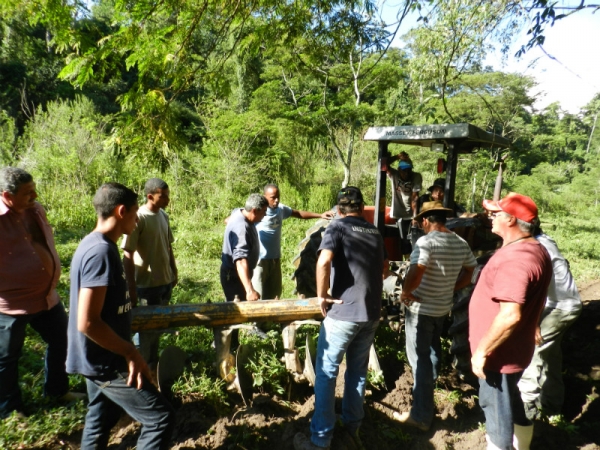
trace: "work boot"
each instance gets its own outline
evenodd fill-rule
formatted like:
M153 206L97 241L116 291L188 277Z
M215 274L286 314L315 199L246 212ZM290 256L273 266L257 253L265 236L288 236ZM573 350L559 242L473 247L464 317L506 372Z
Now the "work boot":
M359 429L352 431L345 426L342 426L341 437L347 450L366 450L359 436Z
M329 450L329 446L325 447L321 447L316 445L303 433L298 432L295 436L293 442L295 450Z
M514 425L513 445L516 450L530 450L530 445L532 440L533 434L533 425L523 426L515 424Z
M426 423L419 422L412 418L409 411L401 413L395 411L393 414L393 419L399 422L416 428L422 431L427 431L430 429L430 425L424 424Z

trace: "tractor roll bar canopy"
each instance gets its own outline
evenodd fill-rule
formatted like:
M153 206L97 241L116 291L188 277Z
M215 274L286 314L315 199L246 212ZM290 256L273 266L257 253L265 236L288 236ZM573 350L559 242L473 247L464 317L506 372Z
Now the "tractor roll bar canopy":
M369 127L363 139L369 141L389 142L407 145L416 145L429 148L434 144L445 142L448 150L452 144L459 153L471 153L476 148L489 148L493 147L508 148L512 144L509 140L496 134L485 131L471 124L464 123L460 124L425 125L419 126L375 127Z
M410 126L369 127L363 139L367 141L377 141L379 146L376 198L375 205L375 224L385 237L386 236L385 223L386 173L387 159L389 158L388 145L392 143L425 147L442 152L447 152L447 168L444 201L444 207L453 207L458 154L463 153L471 153L477 148L509 148L511 144L510 140L467 123L449 124Z

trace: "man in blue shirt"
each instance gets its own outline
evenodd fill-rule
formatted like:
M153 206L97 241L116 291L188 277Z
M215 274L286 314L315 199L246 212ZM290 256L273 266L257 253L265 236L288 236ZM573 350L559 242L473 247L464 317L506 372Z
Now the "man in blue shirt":
M315 409L311 422L311 439L307 438L302 432L294 437L294 450L309 450L328 449L333 437L335 422L335 387L340 364L346 355L346 368L341 420L345 430L351 437L357 447L361 448L358 431L364 416L363 405L370 349L380 320L384 269L387 273L387 258L382 237L377 228L362 218L364 207L363 198L359 188L348 186L338 193L338 212L341 218L332 222L325 232L320 246L317 267L317 293L324 318L319 335L316 358Z
M252 284L259 293L261 299L272 299L279 298L282 292L281 255L281 228L283 220L293 217L301 219L332 219L334 214L330 211L321 214L293 209L280 202L280 192L278 186L274 184L267 184L264 188L264 196L268 202L267 214L256 226L260 242L260 258L253 275Z
M132 304L129 296L121 257L116 243L123 234L129 234L136 228L138 206L136 193L119 183L106 183L99 188L92 201L98 217L95 229L81 241L71 261L70 313L68 331L67 372L82 374L86 379L89 402L80 450L107 448L111 429L118 421L123 410L142 425L136 448L148 450L168 450L175 417L174 411L166 399L151 382L152 377L148 365L131 341Z

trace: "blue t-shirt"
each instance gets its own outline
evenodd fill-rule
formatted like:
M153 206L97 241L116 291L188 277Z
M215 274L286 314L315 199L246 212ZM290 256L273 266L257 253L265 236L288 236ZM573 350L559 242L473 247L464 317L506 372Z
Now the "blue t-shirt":
M242 213L242 209L235 209L232 213L227 224L225 231L222 249L222 266L228 269L235 269L235 262L240 259L247 259L248 265L251 270L255 268L258 262L259 256L259 243L258 234L255 225L247 220Z
M348 216L341 219L332 221L325 231L319 250L327 249L334 253L331 275L331 297L343 300L343 304L333 304L327 315L334 319L353 322L364 322L379 319L381 312L383 263L387 256L385 251L383 239L378 229L361 217Z
M100 317L124 340L130 341L131 337L132 306L129 297L123 268L119 251L117 245L103 234L99 232L93 232L84 238L79 245L72 259L70 277L70 313L68 329L68 349L66 365L68 373L77 373L91 377L111 375L117 372L127 372L128 368L125 358L112 352L100 346L77 330L77 317L79 293L81 288L107 287L106 295Z
M279 259L281 256L281 236L282 222L292 216L292 208L282 204L278 204L277 208L267 208L267 212L264 218L256 226L259 235L260 245L260 259Z

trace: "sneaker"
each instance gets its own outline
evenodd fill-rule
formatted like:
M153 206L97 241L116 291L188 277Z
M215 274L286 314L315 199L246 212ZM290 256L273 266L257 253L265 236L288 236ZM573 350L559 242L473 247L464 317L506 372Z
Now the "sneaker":
M299 432L295 435L293 443L295 450L327 450L331 447L321 447L314 444L311 441L305 434Z
M423 423L417 421L411 417L410 412L398 413L400 412L394 412L393 415L394 420L407 425L417 428L422 431L428 431L430 428L430 426Z
M87 399L87 394L68 391L67 393L62 396L58 398L59 401L67 403L77 401L81 401Z

